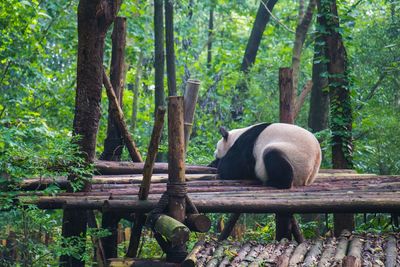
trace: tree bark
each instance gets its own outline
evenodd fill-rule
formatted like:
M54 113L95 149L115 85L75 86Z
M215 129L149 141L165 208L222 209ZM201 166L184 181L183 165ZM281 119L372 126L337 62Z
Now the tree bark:
M280 103L280 122L292 124L294 123L295 96L296 92L294 91L293 84L293 72L291 68L279 68L279 81Z
M207 52L207 69L209 69L211 68L212 56L212 38L214 27L214 3L211 3L210 11L209 16L208 33Z
M347 169L352 168L352 113L347 65L347 55L339 29L339 21L336 3L336 0L319 0L319 13L321 13L321 25L326 29L323 35L326 47L325 52L326 57L329 61L327 68L328 70L328 76L330 97L330 104L332 139L332 164L334 169ZM336 223L335 231L336 235L344 229L352 231L355 227L353 214L339 214L333 216Z
M297 95L298 82L299 80L300 64L300 60L303 46L307 33L313 17L313 14L316 3L316 0L310 0L306 11L303 17L302 16L300 21L296 28L295 39L294 43L292 59L293 79L293 83L294 91ZM299 10L299 17L300 17L302 8L300 5Z
M122 104L125 75L125 57L126 35L126 18L117 17L115 21L112 36L112 54L110 72L110 80L120 105L122 108ZM104 150L100 158L102 160L120 161L121 156L124 145L124 139L116 124L111 103L109 103L108 112L107 137L104 141Z
M166 55L168 86L168 96L177 96L176 87L176 82L175 61L174 40L173 7L174 0L165 0L165 26L166 48Z
M244 56L242 62L240 70L246 74L247 74L255 62L258 49L261 42L262 36L268 22L270 18L270 13L266 9L263 3L260 3L254 23L252 29L246 48ZM243 114L243 101L246 97L248 91L246 78L240 79L236 85L237 90L236 94L232 99L231 111L231 115L233 120L240 120ZM266 5L269 10L272 11L275 5L278 0L270 0Z
M163 17L164 19L163 4L163 0L154 0L154 33L155 37L154 41L155 49L155 60L154 64L155 70L155 113L158 107L165 106L164 81L164 32Z
M137 117L138 106L139 100L139 94L140 80L142 75L143 55L143 51L139 51L138 61L136 67L135 81L134 82L132 90L133 92L132 111L131 122L132 128L132 132L136 129Z
M329 104L329 100L328 79L324 75L327 71L327 66L325 62L324 46L323 44L324 40L323 36L321 32L317 32L317 36L314 43L314 54L312 72L312 81L313 83L311 91L310 106L308 120L308 125L312 130L314 132L318 132L323 130L328 127ZM316 28L320 30L321 24L321 16L317 15L317 24Z
M105 37L108 28L115 18L121 3L118 1L92 0L80 0L78 7L78 51L77 74L77 83L75 103L75 115L73 125L73 135L81 137L76 141L79 146L82 153L88 163L92 163L95 157L96 139L100 116L100 108L101 94L103 79L103 56ZM64 238L83 235L86 236L87 216L86 212L69 210L64 210L62 233ZM61 255L60 260L60 266L85 266L84 261L68 255ZM90 191L90 184L86 182L83 191Z
M241 67L241 71L247 73L252 65L254 64L263 33L266 27L266 26L270 19L270 13L266 9L262 2L260 3L254 23L252 29L246 48L244 56L242 62ZM272 12L275 5L278 0L269 0L267 4L267 8Z

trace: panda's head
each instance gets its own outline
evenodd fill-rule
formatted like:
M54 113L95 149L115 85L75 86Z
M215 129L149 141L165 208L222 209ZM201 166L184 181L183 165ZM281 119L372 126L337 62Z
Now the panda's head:
M219 160L224 157L229 150L242 133L246 131L249 127L244 128L240 129L236 129L229 131L224 127L222 125L219 130L219 131L222 136L222 138L217 142L215 153L214 151L215 160L208 165L208 166L213 167L218 167Z

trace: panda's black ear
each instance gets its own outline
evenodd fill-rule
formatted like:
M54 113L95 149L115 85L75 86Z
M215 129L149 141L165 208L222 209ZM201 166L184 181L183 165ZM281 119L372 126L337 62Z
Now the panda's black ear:
M229 133L226 129L225 127L221 126L220 128L220 132L224 140L227 141L229 134Z

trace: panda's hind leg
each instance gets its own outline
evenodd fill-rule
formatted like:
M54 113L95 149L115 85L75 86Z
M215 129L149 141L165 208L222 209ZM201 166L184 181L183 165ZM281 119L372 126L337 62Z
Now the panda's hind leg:
M265 185L275 187L280 189L284 189L291 188L293 181L293 167L287 159L285 155L281 151L273 149L265 153L263 157L265 167L268 179Z

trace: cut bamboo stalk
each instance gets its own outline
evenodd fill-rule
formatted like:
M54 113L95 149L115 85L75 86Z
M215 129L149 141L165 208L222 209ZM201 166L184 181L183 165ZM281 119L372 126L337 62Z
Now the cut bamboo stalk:
M224 256L224 249L225 251L224 244L223 246L222 244L218 246L214 252L211 258L207 263L206 267L217 267L218 265L221 261Z
M386 244L385 255L386 253L385 266L388 267L392 267L396 266L397 262L397 257L398 257L397 253L396 242L396 238L393 236L389 236L386 240Z
M103 67L103 83L106 89L107 95L111 105L109 110L113 110L112 114L114 114L116 123L125 140L125 144L127 148L132 161L137 162L141 162L143 161L141 156L128 130L128 128L124 118L123 112L119 104L113 88Z
M165 215L161 215L157 220L155 224L154 228L157 233L159 233L170 241L172 246L173 247L185 244L188 240L190 231L189 230L185 225L173 218L169 216Z
M334 241L331 237L326 243L325 248L321 256L320 260L318 264L318 267L326 267L331 266L331 262L335 252L335 248Z
M184 96L184 132L185 148L185 152L187 149L190 137L192 130L194 115L196 104L197 103L198 93L200 85L200 81L198 80L193 79L189 79L187 83L187 85Z
M319 239L315 241L315 242L310 249L304 261L303 266L316 266L318 261L318 257L320 256L322 249L323 245L323 241Z
M186 258L182 263L182 267L195 267L197 263L197 255L204 247L204 241L198 241L193 248Z
M343 259L346 255L348 244L348 238L351 234L351 233L347 231L343 231L340 238L339 239L336 250L335 255L333 259L334 264L339 266L343 264L342 263Z
M236 256L232 261L231 264L233 266L237 266L240 262L244 261L243 260L247 255L251 249L251 245L250 243L246 243L241 247Z
M298 245L290 258L289 262L289 266L296 266L301 263L302 263L304 259L309 247L309 243L308 242L304 242Z
M291 244L289 244L289 245L279 257L278 255L277 262L277 267L287 267L289 266L289 262L291 254L292 254L295 249L295 245Z

